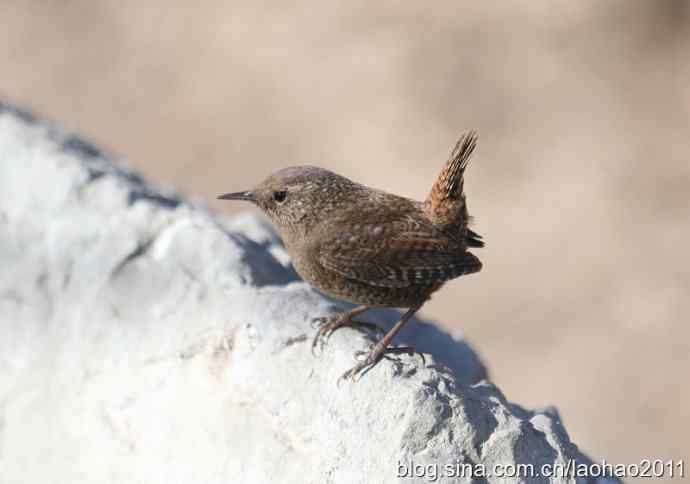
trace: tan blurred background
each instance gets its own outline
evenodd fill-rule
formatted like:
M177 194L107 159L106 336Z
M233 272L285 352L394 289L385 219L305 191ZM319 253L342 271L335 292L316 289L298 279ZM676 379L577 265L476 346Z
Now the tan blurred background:
M661 0L456 2L252 2L1 0L0 5L0 96L52 119L127 158L153 180L175 186L227 213L238 207L212 200L218 193L247 188L271 171L292 164L318 164L365 183L419 199L424 197L460 131L471 126L480 132L480 143L467 177L470 207L487 242L484 272L448 284L422 312L447 327L461 328L488 364L493 379L512 401L528 406L556 404L574 441L591 455L629 464L644 458L687 459L690 449L690 249L690 1Z

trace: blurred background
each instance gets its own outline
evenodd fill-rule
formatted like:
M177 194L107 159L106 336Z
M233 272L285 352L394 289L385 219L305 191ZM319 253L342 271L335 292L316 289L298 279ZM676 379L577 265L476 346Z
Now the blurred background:
M418 199L424 198L462 129L476 128L481 138L466 179L470 209L488 245L480 254L486 268L481 273L449 283L421 312L446 328L461 329L486 362L492 378L512 401L530 407L553 404L559 409L573 440L593 457L626 464L645 458L690 458L690 195L690 2L679 0L440 2L286 2L149 0L92 1L3 0L0 6L0 96L60 123L123 157L156 182L172 186L224 213L248 207L214 201L216 194L248 188L271 171L293 164L318 164L370 185Z

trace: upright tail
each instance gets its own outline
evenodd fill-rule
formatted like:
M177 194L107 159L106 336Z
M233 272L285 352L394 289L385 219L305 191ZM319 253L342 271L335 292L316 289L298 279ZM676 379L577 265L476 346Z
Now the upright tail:
M470 218L468 213L464 191L464 172L468 164L470 157L476 147L477 137L475 131L469 131L461 136L451 153L450 157L433 186L424 204L424 209L427 215L434 224L452 231L458 230L464 237L468 247L480 247L484 246L481 236L467 228Z

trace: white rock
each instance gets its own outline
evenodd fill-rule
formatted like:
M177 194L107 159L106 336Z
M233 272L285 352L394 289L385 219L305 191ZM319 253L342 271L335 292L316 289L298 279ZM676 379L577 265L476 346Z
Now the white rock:
M312 318L329 314L339 305L315 292L297 278L278 239L263 220L249 214L223 224L203 209L192 207L173 194L160 194L135 174L117 165L95 148L9 106L0 104L0 407L0 483L276 483L432 482L454 482L444 466L467 462L492 468L494 464L566 464L569 459L588 462L570 441L554 410L530 412L508 403L495 386L483 381L485 370L472 349L433 326L416 320L400 338L428 354L426 366L417 358L402 356L399 363L384 361L356 383L336 384L337 377L354 364L353 353L372 343L363 334L345 329L334 334L324 352L315 358L310 350ZM412 461L427 477L402 478ZM384 310L378 317L389 325L396 312ZM487 482L542 481L488 477Z

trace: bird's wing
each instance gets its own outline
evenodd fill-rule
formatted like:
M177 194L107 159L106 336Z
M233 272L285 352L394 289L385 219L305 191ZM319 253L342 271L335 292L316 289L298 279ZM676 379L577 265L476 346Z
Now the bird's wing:
M364 282L374 286L393 287L404 287L412 285L431 285L449 280L462 275L479 271L482 265L478 258L438 232L431 227L421 227L417 224L413 227L402 221L398 223L359 225L355 233L340 233L322 246L319 251L319 261L326 269L334 271L346 277Z

